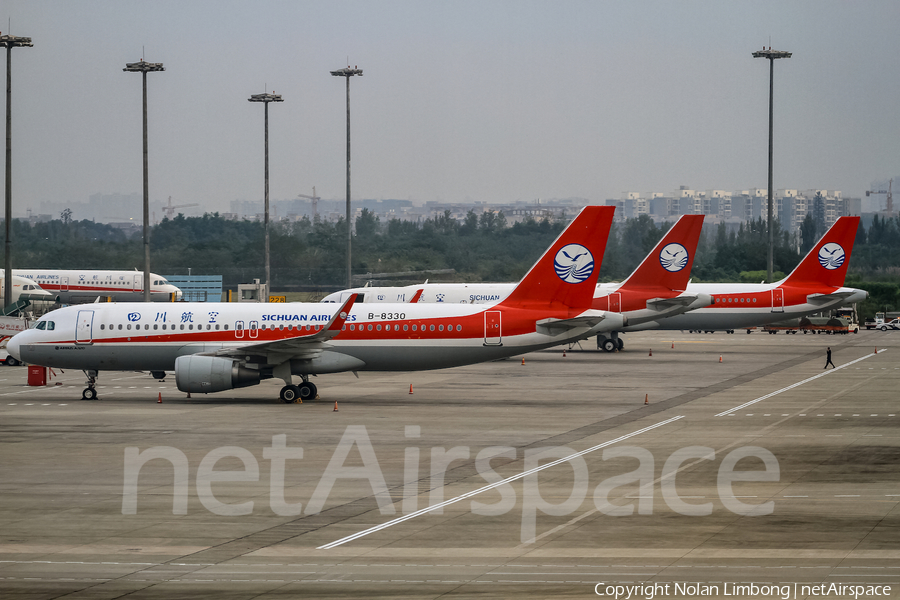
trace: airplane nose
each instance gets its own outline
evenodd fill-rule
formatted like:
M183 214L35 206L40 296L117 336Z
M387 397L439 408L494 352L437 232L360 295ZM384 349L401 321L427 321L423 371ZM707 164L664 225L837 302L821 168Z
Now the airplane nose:
M19 361L21 361L19 350L21 340L19 334L12 337L7 343L6 349L9 354L14 358Z

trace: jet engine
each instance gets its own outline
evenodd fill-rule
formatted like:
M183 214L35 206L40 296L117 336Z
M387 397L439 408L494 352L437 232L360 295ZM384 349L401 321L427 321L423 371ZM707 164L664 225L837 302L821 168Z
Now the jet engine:
M239 362L228 358L204 356L189 355L176 358L175 365L176 385L180 391L194 393L209 393L256 385L260 383L260 372L243 366Z

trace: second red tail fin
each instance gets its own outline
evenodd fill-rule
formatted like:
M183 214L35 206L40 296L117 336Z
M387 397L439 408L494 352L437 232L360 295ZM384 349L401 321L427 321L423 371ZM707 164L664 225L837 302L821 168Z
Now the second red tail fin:
M619 290L637 288L664 288L668 290L684 291L687 285L698 242L702 229L704 215L683 215L672 227L652 251L623 283Z
M575 308L590 308L615 209L613 206L587 206L581 211L500 305L525 307L559 305Z

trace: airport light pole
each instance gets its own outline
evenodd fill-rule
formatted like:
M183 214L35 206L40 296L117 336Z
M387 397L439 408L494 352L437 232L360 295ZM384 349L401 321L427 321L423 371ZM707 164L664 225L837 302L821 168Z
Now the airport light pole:
M252 95L247 101L254 102L260 102L264 103L264 136L265 140L264 161L264 218L265 252L265 273L266 295L265 302L268 302L270 287L270 242L269 219L269 173L268 130L268 103L273 102L283 102L282 95L264 93Z
M143 58L137 63L126 63L125 72L141 72L143 82L143 235L144 257L143 290L143 297L145 302L150 302L150 293L151 287L150 283L149 214L148 162L148 135L147 112L147 72L165 71L162 63L146 63Z
M346 77L346 113L347 119L346 132L347 136L346 153L346 217L348 230L347 245L347 287L352 289L351 258L352 225L351 220L351 173L350 169L351 151L350 120L350 78L357 75L362 76L363 71L355 67L351 69L349 66L346 68L330 72L332 76Z
M769 111L768 164L768 211L767 218L768 242L767 282L771 284L773 278L774 235L773 222L773 102L774 60L784 58L790 58L793 53L782 51L775 51L770 48L761 51L753 52L752 57L757 58L767 58L770 62Z
M9 304L12 296L12 282L11 231L12 209L11 162L11 51L13 47L33 47L31 38L8 35L0 35L0 46L7 48L6 93L6 129L5 174L5 246L4 267L5 271L3 291L5 304Z

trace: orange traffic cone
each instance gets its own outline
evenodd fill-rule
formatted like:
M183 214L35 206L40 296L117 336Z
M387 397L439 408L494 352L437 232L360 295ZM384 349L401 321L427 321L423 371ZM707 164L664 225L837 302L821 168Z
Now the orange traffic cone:
M413 384L410 384L409 393L411 396L413 393Z
M652 356L652 349L650 349L649 354L649 356L653 357Z
M563 357L566 357L566 350L564 349L563 353Z
M876 346L875 351L874 353L877 354L878 352L877 348Z
M672 343L671 348L674 349L674 341L672 341Z
M338 404L336 400L335 402L333 412L339 412L338 408Z
M159 391L158 399L158 403L162 403L161 391L160 393Z
M525 364L525 359L523 356L522 361L521 363L523 367Z
M649 395L647 394L645 394L645 400L644 405L649 405Z
M719 359L719 363L722 363L723 361L722 355L720 355Z

